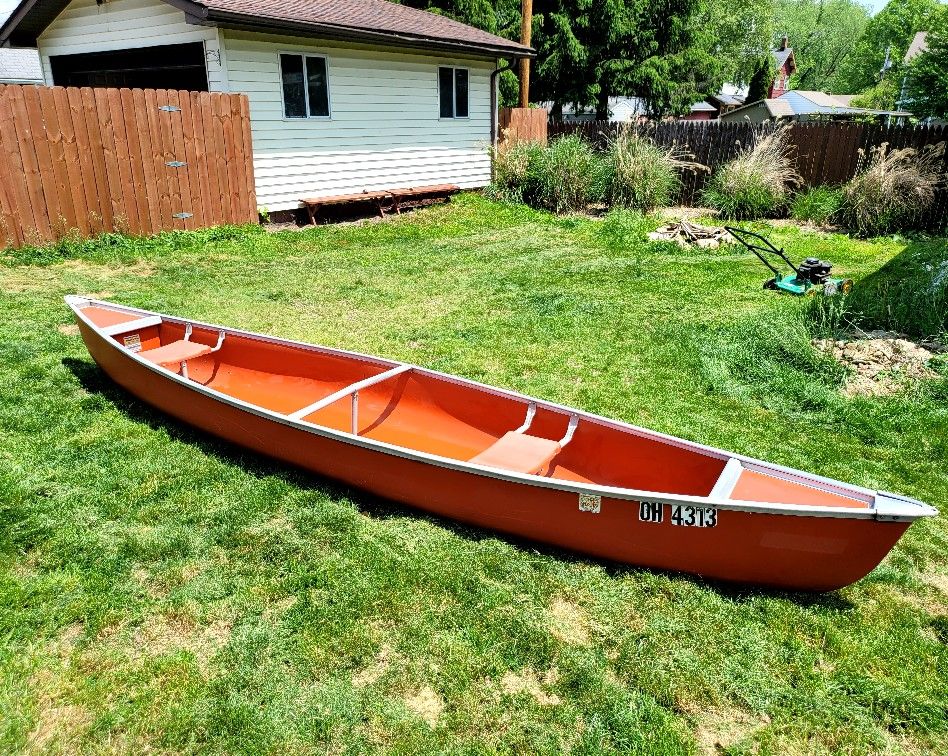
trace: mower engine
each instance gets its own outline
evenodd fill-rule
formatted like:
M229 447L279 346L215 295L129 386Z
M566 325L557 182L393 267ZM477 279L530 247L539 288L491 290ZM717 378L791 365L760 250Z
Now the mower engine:
M831 263L812 257L807 257L799 266L797 270L798 274L798 279L808 281L815 285L822 285L827 282L832 267Z

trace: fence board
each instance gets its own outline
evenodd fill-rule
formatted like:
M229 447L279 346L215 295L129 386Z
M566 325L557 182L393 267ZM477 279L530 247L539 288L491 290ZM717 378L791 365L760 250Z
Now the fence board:
M109 231L125 231L138 234L254 221L257 216L253 174L248 102L244 95L179 91L45 87L26 85L0 85L0 243L10 245L39 244L57 240L69 232L87 236ZM175 213L192 212L189 219L176 219ZM167 165L176 161L187 164L178 168ZM177 109L159 110L163 104Z

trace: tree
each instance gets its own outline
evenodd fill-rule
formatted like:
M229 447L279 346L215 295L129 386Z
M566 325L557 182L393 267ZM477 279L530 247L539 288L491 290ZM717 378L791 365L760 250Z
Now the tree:
M906 107L919 117L948 118L948 8L944 8L930 22L926 39L926 49L915 58L908 67L907 76L907 100Z
M772 44L775 34L774 0L714 0L704 4L695 15L694 22L703 35L708 52L717 58L724 81L738 85L748 84L762 64L770 60Z
M841 65L865 30L869 19L869 11L855 0L776 0L775 7L776 40L786 35L793 50L797 68L792 80L792 87L808 90L829 90Z
M772 55L768 51L765 57L760 58L758 62L757 67L749 82L747 95L744 100L748 103L756 102L769 96L770 87L776 75L776 63Z
M909 45L916 32L927 29L930 21L942 8L937 0L891 0L881 11L868 22L864 32L840 66L839 71L833 82L833 91L844 93L860 93L873 87L878 81L888 54L890 65L885 75L899 79L903 60Z

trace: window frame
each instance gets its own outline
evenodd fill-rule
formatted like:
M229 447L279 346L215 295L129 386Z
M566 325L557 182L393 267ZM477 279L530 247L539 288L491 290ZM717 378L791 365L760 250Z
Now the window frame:
M471 70L469 66L446 65L438 65L435 77L435 87L438 94L438 117L440 121L470 120L471 100ZM452 71L451 79L452 83L452 96L451 100L453 116L445 116L441 115L441 95L440 78L442 69L447 69ZM457 84L456 73L459 69L465 71L467 78L467 115L463 116L456 115L457 109Z
M329 56L323 53L315 53L296 50L278 50L276 54L277 69L281 104L281 117L283 121L296 122L311 120L333 120L333 111L331 89L330 61ZM303 66L304 82L303 86L306 115L302 116L287 116L286 111L286 105L283 78L282 55L302 57ZM326 73L327 103L328 115L310 115L307 58L320 58L324 61Z

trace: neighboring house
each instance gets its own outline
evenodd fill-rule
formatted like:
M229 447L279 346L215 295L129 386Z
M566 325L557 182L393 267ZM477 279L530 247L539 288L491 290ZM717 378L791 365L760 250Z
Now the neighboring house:
M768 92L768 98L776 98L790 90L790 79L797 69L794 56L793 49L788 46L788 37L783 35L780 47L772 52L776 66L776 73Z
M272 211L298 208L300 198L451 182L467 189L490 183L489 147L494 127L496 72L500 60L533 55L531 49L439 15L380 0L23 0L0 30L0 44L38 47L46 84L183 89L247 93L249 99L257 202Z
M919 31L914 36L908 48L903 61L904 66L908 66L916 57L927 49L927 32L923 31ZM910 105L911 101L907 94L909 73L908 70L903 76L901 84L899 98L895 105L899 108L904 108Z
M43 76L38 53L36 49L0 49L0 84L43 84Z
M641 98L633 97L617 97L608 98L609 115L608 122L613 123L623 123L636 121L645 118L647 112L645 104ZM574 123L596 121L596 111L591 109L576 108L572 105L564 104L562 108L562 120L567 123ZM550 102L543 102L538 105L552 112L554 103Z
M855 95L832 95L820 91L791 90L775 98L768 98L744 105L721 116L721 120L726 122L745 121L756 123L780 119L797 121L826 120L852 120L858 118L901 118L911 116L909 112L899 111L876 110L854 107L850 104Z
M681 117L682 120L702 120L717 119L729 112L744 105L748 87L739 87L735 84L725 83L719 93L693 105L689 114ZM779 97L790 89L790 79L797 69L793 50L789 45L788 36L783 36L779 47L771 51L775 66L775 75L768 88L768 98L773 99Z
M692 104L689 114L681 116L679 120L698 121L704 121L711 120L717 117L718 110L716 106L706 101Z

